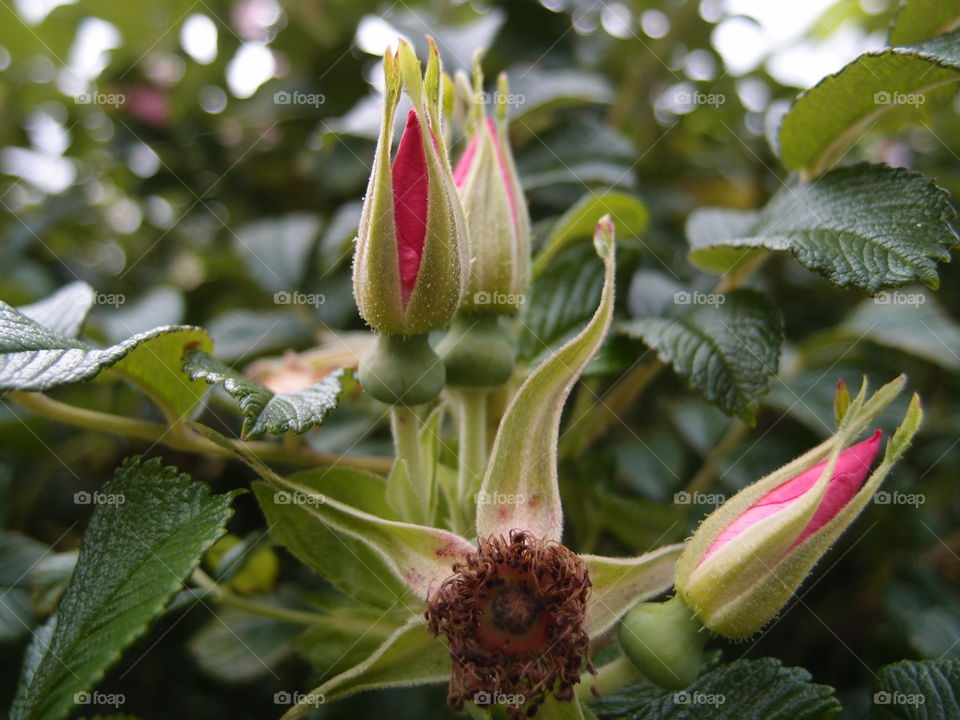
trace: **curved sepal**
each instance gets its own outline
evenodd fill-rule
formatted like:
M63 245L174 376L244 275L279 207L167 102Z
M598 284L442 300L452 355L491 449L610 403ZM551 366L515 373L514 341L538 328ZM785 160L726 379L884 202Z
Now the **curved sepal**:
M580 556L587 566L592 586L587 606L586 629L591 638L595 638L610 629L626 612L639 603L666 591L672 586L676 563L684 547L683 543L663 547L638 557L626 558L616 558L587 555Z
M557 450L559 426L564 403L573 386L594 356L606 336L613 312L615 255L613 222L605 215L597 225L594 241L598 253L605 263L604 287L599 305L592 319L582 331L541 364L520 388L509 407L498 431L479 497L476 526L479 536L503 535L516 528L525 529L544 539L559 540L562 532L562 513L557 478Z
M317 705L340 699L365 690L391 687L436 684L448 681L451 673L451 663L447 646L427 631L425 620L414 616L407 624L397 630L371 655L364 661L300 697L302 701L292 707L283 715L281 720L295 720L315 709Z

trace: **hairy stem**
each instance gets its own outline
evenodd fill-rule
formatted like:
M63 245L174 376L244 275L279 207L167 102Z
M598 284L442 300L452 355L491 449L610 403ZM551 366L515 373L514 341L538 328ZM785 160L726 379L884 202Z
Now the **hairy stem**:
M479 491L487 461L487 390L463 389L457 390L454 396L458 405L459 417L459 455L458 462L457 495L461 504L466 504L474 493Z
M396 454L396 460L405 462L412 496L416 499L415 506L401 509L409 522L427 523L429 516L431 479L426 477L422 456L420 442L420 419L415 409L402 405L393 405L391 409L391 426Z
M155 422L130 418L82 408L57 401L42 393L15 391L7 395L20 406L40 416L78 427L103 431L156 443L181 451L234 459L232 452L213 443L182 424L171 426ZM391 463L390 458L317 452L304 447L288 448L281 444L259 441L247 441L233 440L234 444L248 448L262 460L301 467L334 466L346 466L381 473L388 472Z
M592 677L584 677L583 681L576 686L576 692L578 700L585 701L592 698L592 688L596 688L601 696L615 691L627 685L640 681L643 677L642 673L625 656L621 655L616 659L598 668L596 675Z
M307 625L311 625L326 621L324 616L316 613L302 611L269 605L251 600L233 593L230 589L218 583L197 567L191 577L192 582L205 591L218 604L261 616L285 622Z

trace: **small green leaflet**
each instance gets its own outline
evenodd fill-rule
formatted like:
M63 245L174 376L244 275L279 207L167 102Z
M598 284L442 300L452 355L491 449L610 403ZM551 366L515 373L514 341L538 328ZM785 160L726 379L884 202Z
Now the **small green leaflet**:
M724 294L685 293L679 300L689 300L692 309L677 318L642 318L619 325L620 332L641 340L656 351L661 360L672 365L675 371L707 400L730 415L737 415L751 422L757 402L768 391L770 378L776 375L783 336L782 323L778 312L766 297L754 291L743 289Z
M184 359L183 368L191 380L203 380L210 384L221 383L227 393L237 400L244 419L241 433L244 438L255 437L264 433L281 434L291 430L301 434L314 426L322 424L330 413L337 407L342 397L356 386L351 369L341 369L334 371L315 384L299 390L276 394L264 386L228 366L205 352L197 350L188 353Z
M772 197L749 228L721 238L717 222L712 225L714 232L699 232L691 238L690 260L707 270L721 270L736 258L729 254L749 249L789 252L802 264L837 286L854 288L870 294L918 280L935 289L939 284L936 263L950 260L950 249L957 244L956 215L947 192L918 174L900 168L864 163L832 171L807 184L782 189Z
M27 651L21 678L10 716L11 720L56 720L67 715L74 701L74 695L91 687L160 613L211 544L221 535L231 512L232 494L212 496L207 486L154 459L144 462L134 457L125 462L98 495L104 500L97 505L84 535L75 571L53 617L37 632Z

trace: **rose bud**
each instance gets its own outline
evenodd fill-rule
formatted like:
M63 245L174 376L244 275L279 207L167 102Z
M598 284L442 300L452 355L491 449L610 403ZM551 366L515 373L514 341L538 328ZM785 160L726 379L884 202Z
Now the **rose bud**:
M360 314L381 336L381 341L360 363L360 381L374 397L389 403L418 404L435 398L444 384L444 368L426 340L426 333L445 327L458 309L463 291L466 244L464 223L445 148L437 139L442 136L440 116L441 63L433 42L425 76L421 77L420 65L411 46L402 41L396 54L384 55L385 92L383 120L356 241L354 268L354 292ZM403 87L413 103L393 163L390 158L395 114ZM397 336L387 343L384 336Z
M511 376L515 362L513 347L499 316L515 313L523 302L528 280L530 261L530 219L507 137L506 116L507 80L502 74L498 82L496 118L486 115L483 104L483 79L479 52L475 59L472 91L464 75L458 75L458 86L470 100L468 143L453 172L453 178L462 202L468 230L469 275L460 313L438 350L445 359L448 383L457 386L488 387L500 385Z
M703 522L678 565L676 586L681 597L709 630L734 639L743 638L757 631L780 610L836 536L854 517L840 513L858 494L879 449L882 433L878 430L869 439L845 449L837 455L831 471L831 458L814 464L785 479L777 473L742 491ZM737 499L747 493L755 495L761 483L763 492L745 507L731 517L727 507L743 506ZM838 523L842 524L836 533L829 532ZM715 517L722 517L722 522L710 522Z

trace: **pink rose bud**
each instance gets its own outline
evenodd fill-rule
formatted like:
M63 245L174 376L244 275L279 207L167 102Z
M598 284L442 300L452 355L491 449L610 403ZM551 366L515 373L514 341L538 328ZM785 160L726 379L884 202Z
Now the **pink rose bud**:
M374 330L410 337L445 327L458 310L464 282L465 228L445 149L440 143L439 59L432 44L426 76L421 77L419 62L409 44L402 43L397 53L383 56L386 86L382 127L363 208L357 240L354 268L354 291L360 313ZM394 158L391 164L392 128L402 87L413 103Z
M760 630L783 606L822 555L853 520L870 498L893 462L885 462L872 476L870 472L881 446L882 432L877 429L871 437L832 455L837 436L820 447L741 491L704 520L694 535L677 566L676 586L680 596L709 630L738 640Z
M472 132L468 143L454 170L453 177L463 205L468 231L468 248L470 271L462 307L466 311L514 313L523 302L528 280L530 257L530 219L507 137L505 113L502 104L497 118L486 116L482 105L476 101L472 113ZM477 59L474 71L474 98L487 97L482 91L482 76ZM506 78L501 76L498 90L493 97L508 98Z

